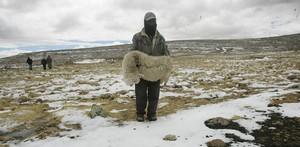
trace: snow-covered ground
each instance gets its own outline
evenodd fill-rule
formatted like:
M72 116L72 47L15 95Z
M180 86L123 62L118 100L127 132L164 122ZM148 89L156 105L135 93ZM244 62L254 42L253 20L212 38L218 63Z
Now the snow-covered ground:
M261 89L256 92L245 97L226 101L214 104L201 105L198 107L192 107L184 110L180 109L175 113L163 116L159 116L157 121L151 122L147 121L143 122L127 121L118 124L113 117L103 118L99 116L92 119L86 114L91 109L76 109L72 107L63 110L64 106L93 106L92 102L74 101L77 99L89 100L103 94L113 94L123 91L127 92L119 95L114 101L124 105L131 102L127 99L134 97L134 87L125 85L119 73L102 73L100 74L91 72L75 73L64 76L56 76L48 81L29 81L25 79L15 83L8 83L1 88L0 99L9 96L16 99L21 96L31 97L29 93L22 89L36 93L35 99L41 99L46 102L52 110L47 110L57 116L62 116L60 128L65 128L64 124L80 124L82 129L60 132L60 137L48 137L42 140L33 137L16 144L12 143L11 146L26 147L52 147L73 146L77 147L86 146L94 147L98 146L109 147L185 147L207 146L205 143L214 139L220 139L228 143L231 140L225 137L225 133L232 133L246 140L254 140L253 136L229 129L210 129L203 123L208 119L216 117L231 118L238 116L245 119L241 119L233 120L244 127L250 132L261 127L257 122L267 120L266 113L277 112L289 117L300 117L300 103L288 103L280 104L281 107L268 107L272 99L287 94L299 92L299 89L295 89L287 88L291 85L296 83L289 81L280 75L263 69L255 73L245 68L249 66L247 62L270 62L271 57L266 57L261 60L245 60L242 64L233 62L226 63L233 67L236 66L243 69L239 73L239 69L224 69L221 74L219 70L210 68L210 70L203 66L194 68L184 67L177 68L176 72L170 79L166 87L162 87L159 109L171 104L161 101L169 97L187 98L191 98L195 100L204 99L212 99L221 98L247 92L247 90L239 88L238 82L242 84L245 83L251 88L256 88ZM64 74L57 71L47 71L45 72L28 74L36 78L47 77L57 74ZM14 123L0 124L0 131L6 131L10 128L17 125ZM177 141L169 141L162 139L169 134L176 135ZM244 143L233 143L232 146L259 146L252 143L242 142ZM128 109L112 109L110 113L125 113ZM299 74L299 70L287 70L282 72L288 75L291 73ZM197 84L202 82L208 84L217 83L208 88ZM228 75L232 76L230 81L235 84L217 82L227 80ZM263 81L265 75L269 75L268 79L275 79L280 82L268 81ZM222 88L215 86L219 84L221 86L226 84L234 86L226 88ZM9 113L11 110L2 110L0 114ZM176 85L181 90L175 89ZM87 65L90 61L84 61ZM217 64L211 63L217 67Z
M268 118L260 112L256 112L255 109L267 111L271 110L277 112L283 113L284 116L295 117L293 116L299 117L300 105L299 103L295 103L285 104L278 108L271 108L267 107L269 101L272 96L277 96L286 93L292 92L293 91L280 89L277 93L270 89L261 93L247 97L248 98L234 100L227 102L216 104L211 104L188 110L179 111L175 114L161 117L155 122L137 122L133 121L124 123L124 125L120 126L110 121L110 119L106 119L99 117L92 119L81 113L73 110L65 111L57 115L64 116L63 121L80 122L82 125L82 130L67 132L65 136L60 138L56 137L50 137L44 140L37 140L31 141L11 146L21 146L26 147L41 146L45 147L62 146L87 146L128 147L138 146L141 147L164 147L168 146L177 147L181 147L206 146L205 143L214 139L221 139L225 141L231 141L224 137L226 133L233 133L242 138L242 139L253 140L253 136L244 134L235 130L218 130L210 129L203 124L205 120L215 117L220 117L231 118L234 116L242 116L250 119L237 121L249 131L257 129L261 126L254 122L266 120ZM166 141L162 139L169 134L173 134L177 136L177 141ZM234 145L238 146L255 146L257 145L246 143L242 143ZM74 139L70 139L71 135L76 137Z

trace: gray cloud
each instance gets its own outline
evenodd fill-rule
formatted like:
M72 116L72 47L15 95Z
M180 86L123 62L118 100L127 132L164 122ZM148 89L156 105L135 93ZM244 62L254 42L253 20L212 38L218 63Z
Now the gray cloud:
M120 1L116 3L115 2L116 7L121 9L128 10L132 10L132 9L141 11L142 10L146 10L150 8L157 8L160 3L162 2L158 1L148 0L138 1L140 0L135 1L135 0L134 1L130 0L122 0Z
M18 0L0 0L0 38L5 39L9 42L16 42L20 41L33 43L48 42L59 44L58 40L62 39L67 40L131 40L132 36L143 28L143 20L144 14L148 11L153 11L157 16L158 30L165 36L166 40L189 39L204 39L235 38L260 37L272 35L282 35L290 33L299 33L300 17L299 18L300 6L300 0L211 0L207 1L191 0L165 0L161 1L155 0L103 0L99 1L89 0L84 1L78 0L53 0L49 1L31 0L22 1Z
M23 37L22 33L21 33L20 29L13 24L10 24L6 22L2 19L0 17L0 40L13 40L18 39Z
M76 27L81 26L79 25L83 25L82 24L81 20L80 15L77 14L73 12L71 12L66 14L58 21L58 22L54 27L54 31L58 33L60 33L67 32L67 31L76 29Z
M298 0L252 0L250 1L243 1L243 3L241 3L243 7L270 7L276 5L285 4L289 4L296 5L296 7L298 7L300 3L300 1Z
M28 0L24 1L16 0L1 0L0 3L0 8L1 8L11 11L19 13L23 13L28 12L35 10L42 1L40 0Z

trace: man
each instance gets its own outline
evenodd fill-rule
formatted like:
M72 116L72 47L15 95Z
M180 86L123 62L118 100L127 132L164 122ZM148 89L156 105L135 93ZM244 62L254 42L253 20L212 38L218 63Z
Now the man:
M32 70L32 65L33 61L29 56L27 59L27 62L29 66L29 70Z
M46 70L47 61L44 57L41 62L42 66L43 64L43 69Z
M47 60L48 68L51 69L52 67L52 57L51 59L50 55L48 55Z
M144 17L144 28L139 32L134 35L132 41L133 42L131 50L138 50L152 56L160 56L169 55L169 52L165 43L165 39L157 30L156 17L153 12L147 12ZM147 113L147 117L149 121L157 121L156 112L159 98L160 86L160 80L153 82L142 79L141 78L139 84L135 84L136 106L137 121L142 122L144 121L144 115L146 114L145 110L148 102Z

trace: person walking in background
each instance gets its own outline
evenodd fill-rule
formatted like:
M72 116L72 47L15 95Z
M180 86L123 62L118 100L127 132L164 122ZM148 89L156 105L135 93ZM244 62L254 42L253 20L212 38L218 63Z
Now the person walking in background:
M48 68L51 69L52 69L52 57L51 59L50 55L48 55L47 60Z
M42 66L43 64L43 69L46 70L47 61L44 57L41 62Z
M29 66L29 70L32 70L32 65L33 61L29 56L27 59L27 62Z
M145 53L151 56L162 56L170 54L165 43L165 39L157 30L156 17L153 12L147 12L144 17L144 28L139 32L134 35L132 41L132 51L137 50ZM144 115L146 114L145 110L148 102L147 115L147 119L150 121L156 121L157 119L156 112L159 98L160 88L160 80L153 82L142 79L141 78L139 84L135 84L136 106L136 112L137 116L136 120L140 122L144 121Z

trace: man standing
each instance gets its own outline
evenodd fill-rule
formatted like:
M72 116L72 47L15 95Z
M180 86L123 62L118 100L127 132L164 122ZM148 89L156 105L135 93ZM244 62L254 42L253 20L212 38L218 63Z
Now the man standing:
M51 59L50 55L48 55L47 60L48 68L51 69L52 67L52 57Z
M29 70L32 70L32 65L33 61L29 56L27 59L27 62L29 66Z
M156 17L153 12L147 12L144 17L144 28L139 32L134 35L132 41L133 42L131 50L137 50L145 53L152 56L160 56L169 55L169 52L165 43L165 39L157 30ZM160 80L153 82L142 79L141 78L139 84L135 84L136 106L137 121L141 122L144 121L144 115L146 114L145 110L148 102L147 113L147 117L149 121L157 121L156 112L159 98L160 86Z
M41 62L42 66L43 64L43 69L46 70L47 61L44 57Z

